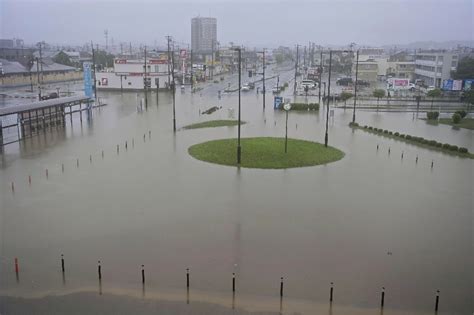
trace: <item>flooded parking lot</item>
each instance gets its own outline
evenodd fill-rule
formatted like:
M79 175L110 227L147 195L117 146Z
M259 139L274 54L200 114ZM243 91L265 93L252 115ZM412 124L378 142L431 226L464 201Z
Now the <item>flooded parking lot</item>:
M102 261L102 294L119 294L141 299L140 266L144 263L147 277L146 298L167 298L185 303L185 269L191 269L191 303L185 305L198 312L204 302L230 308L232 272L236 274L238 306L244 314L255 311L280 312L279 291L280 277L284 277L285 292L282 309L284 313L377 314L382 286L386 289L385 314L433 314L436 290L440 290L440 314L466 314L472 311L473 266L472 160L448 155L349 128L353 110L336 108L329 124L329 144L345 152L343 160L321 166L281 170L239 169L197 161L187 154L190 145L213 139L236 137L237 127L184 130L179 128L191 123L213 119L228 119L232 112L236 118L237 93L223 94L219 100L212 86L200 93L176 92L177 133L172 132L172 97L165 92L148 94L148 109L137 110L137 93L100 92L108 106L93 110L92 116L80 123L77 117L63 129L58 129L7 147L0 164L2 275L0 286L5 305L15 307L14 297L64 296L70 305L89 299L98 304L97 260ZM434 126L413 118L412 113L382 113L357 111L358 123L411 134L474 149L472 131L444 126ZM242 137L285 136L284 113L272 110L273 97L267 93L267 110L262 109L262 96L252 92L242 94ZM324 142L325 113L322 107L319 113L289 113L289 137ZM66 270L64 283L60 271L60 254L65 256ZM328 308L330 282L335 288L332 309ZM17 282L13 264L15 256L19 259L20 273ZM199 115L211 106L223 106L211 115ZM205 314L221 314L229 311L206 309ZM84 298L73 293L82 291L94 292Z

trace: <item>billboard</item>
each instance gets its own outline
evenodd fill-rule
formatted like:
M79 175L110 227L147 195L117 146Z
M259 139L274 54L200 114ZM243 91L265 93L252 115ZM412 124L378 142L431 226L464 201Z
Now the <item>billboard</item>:
M394 87L408 87L409 85L409 81L411 80L407 79L393 79L393 83Z
M464 91L468 91L472 89L474 86L474 79L467 79L465 80L464 81L464 85L463 89Z
M460 80L453 80L453 84L452 89L454 91L461 91L462 89L462 82L464 81Z
M453 81L452 79L448 79L443 81L443 85L442 89L444 90L451 91L453 88Z
M274 98L274 109L279 109L281 105L283 102L283 97L277 96L275 97Z
M92 98L93 94L93 90L92 85L93 87L92 70L92 63L88 62L84 62L83 64L83 68L84 88L84 92L86 97Z

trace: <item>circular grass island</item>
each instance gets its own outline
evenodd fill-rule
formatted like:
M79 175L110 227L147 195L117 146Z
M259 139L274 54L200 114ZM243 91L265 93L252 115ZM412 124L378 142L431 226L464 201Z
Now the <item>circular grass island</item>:
M241 167L267 169L281 169L312 166L330 163L341 159L345 156L343 152L335 148L328 146L327 148L322 144L304 140L292 139L288 139L288 152L285 153L285 138L261 137L255 138L241 138ZM234 166L238 166L236 157L237 147L237 139L223 139L219 140L214 140L194 145L187 149L190 155L199 160L222 165Z

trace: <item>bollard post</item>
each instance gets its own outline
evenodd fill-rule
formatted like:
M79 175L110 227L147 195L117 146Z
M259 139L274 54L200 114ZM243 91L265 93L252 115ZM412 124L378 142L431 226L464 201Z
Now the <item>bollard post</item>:
M146 134L144 134L143 137L143 141L146 142L145 138L146 136Z
M401 159L403 159L404 155L404 154L403 150L401 154Z
M190 285L189 270L189 268L187 268L186 271L186 286L189 290Z
M92 163L92 155L90 155L90 160L89 158L91 165Z
M142 280L142 284L146 283L145 282L145 275L144 266L142 263L141 268L142 268L141 270Z
M77 157L76 164L77 168L79 168L79 160Z
M274 126L276 126L276 121L274 121Z
M64 173L64 166L63 162L61 167L62 173Z
M296 124L296 131L298 128L298 124Z
M11 182L11 189L13 193L15 191L14 182Z
M386 288L382 287L381 298L381 308L384 308L384 303L385 293L385 289Z
M233 273L232 276L232 292L235 292L235 273Z
M434 164L434 163L433 159L431 163L431 168L433 168Z
M390 155L391 150L389 146L388 153Z
M31 185L32 181L31 179L31 175L29 175L28 178L29 185Z
M19 272L19 267L18 258L15 257L14 260L15 270L15 272L18 276Z
M377 150L379 150L379 144L377 144Z
M48 170L47 168L45 171L46 178L48 179L49 175Z
M64 256L65 255L61 254L61 265L62 273L66 272L65 271L65 267Z
M440 291L438 289L437 291L435 303L435 312L437 312L439 307L439 295Z
M418 154L416 157L415 163L418 163Z
M102 159L104 158L104 153L103 149L101 153Z
M125 149L128 150L128 144L126 140L125 143Z
M280 297L283 297L283 277L281 277L280 286Z
M333 300L333 293L334 289L333 286L333 282L331 282L330 293L330 302L334 301Z
M117 154L119 154L119 146L118 144L116 148Z
M149 132L149 139L151 139L151 129Z
M98 277L100 281L102 279L101 264L100 259L98 262Z

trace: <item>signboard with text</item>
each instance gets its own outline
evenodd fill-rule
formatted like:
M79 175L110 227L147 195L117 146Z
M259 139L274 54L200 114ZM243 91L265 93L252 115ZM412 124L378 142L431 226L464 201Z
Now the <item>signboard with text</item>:
M281 105L283 102L283 97L279 96L275 96L277 97L274 97L274 109L279 109Z
M465 80L464 81L464 85L463 89L464 91L468 91L472 89L474 86L474 79L467 79Z
M442 89L444 90L451 91L453 87L453 80L449 79L443 81L443 85Z
M84 92L86 97L92 98L93 94L93 88L92 69L92 63L88 62L84 62L83 65L83 70L84 88Z
M453 80L453 84L452 89L454 91L461 91L462 89L462 80Z

